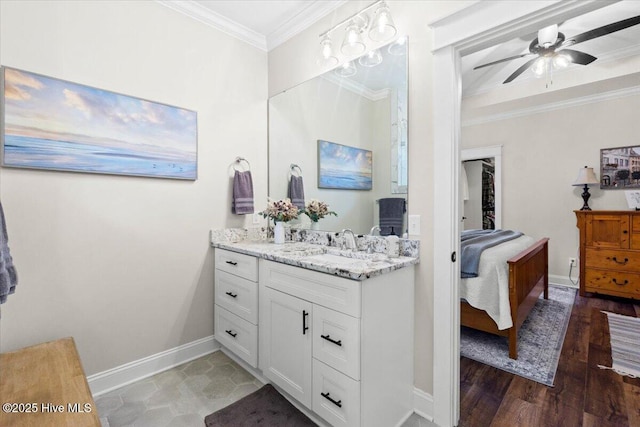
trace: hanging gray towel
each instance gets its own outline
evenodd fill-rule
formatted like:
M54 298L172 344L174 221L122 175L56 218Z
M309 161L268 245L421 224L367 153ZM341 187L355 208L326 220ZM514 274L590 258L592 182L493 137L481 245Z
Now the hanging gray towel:
M235 171L233 183L232 213L240 215L243 214L250 214L254 213L253 186L251 172L249 171L239 172L241 171Z
M406 210L406 203L404 198L383 198L379 200L379 219L380 235L383 236L394 235L401 236L403 232L403 224L404 214Z
M0 245L0 304L6 302L8 294L14 294L17 283L17 274L12 259L8 245L8 237L4 214L1 203L0 204L0 220L1 224Z
M304 209L305 205L304 188L302 176L297 176L291 175L288 188L288 196L292 203L294 205L300 209Z

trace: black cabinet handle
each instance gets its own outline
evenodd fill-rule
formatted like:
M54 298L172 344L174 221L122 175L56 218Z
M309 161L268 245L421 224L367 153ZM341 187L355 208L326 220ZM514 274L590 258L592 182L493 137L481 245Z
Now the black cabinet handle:
M623 232L622 230L623 234L627 234L628 232L628 230L623 230Z
M611 279L613 283L616 283L614 284L622 286L628 284L629 282L626 278L623 283L618 283L616 278L612 278L614 279Z
M337 401L330 397L330 393L328 392L326 393L321 393L321 396L325 398L331 402L335 405L339 407L342 407L341 399Z
M225 295L228 295L232 297L232 298L236 298L238 296L237 294L233 294L233 293L229 291L225 293L227 294Z
M610 259L618 264L622 265L626 265L628 262L629 261L628 258L625 258L624 261L618 261L616 257L614 255L614 257Z
M341 340L334 341L336 340L331 339L329 334L325 335L321 335L321 339L322 338L336 345L341 346L342 346L342 344Z
M239 263L232 261L226 261L226 263L231 265L235 266Z
M237 335L238 334L234 332L231 330L225 330L226 333L235 338Z
M305 311L307 310L303 310L303 335L305 335L307 330L309 329L309 328L306 323L307 321L307 317L309 314L309 313Z

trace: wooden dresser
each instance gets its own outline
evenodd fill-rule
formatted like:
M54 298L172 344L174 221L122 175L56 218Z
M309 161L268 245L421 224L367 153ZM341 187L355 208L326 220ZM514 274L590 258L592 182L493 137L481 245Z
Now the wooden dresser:
M577 226L580 231L580 295L584 297L586 293L596 293L629 298L640 299L640 212L634 211L575 211L577 218Z

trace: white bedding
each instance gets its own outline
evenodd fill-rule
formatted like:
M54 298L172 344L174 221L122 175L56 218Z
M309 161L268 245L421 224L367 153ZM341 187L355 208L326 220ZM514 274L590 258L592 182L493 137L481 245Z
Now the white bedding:
M481 254L478 272L478 277L473 278L461 279L460 284L460 297L465 300L473 307L486 311L491 318L496 322L499 330L510 328L513 324L510 311L509 296L509 268L506 261L537 242L535 238L528 236L523 236L485 250Z

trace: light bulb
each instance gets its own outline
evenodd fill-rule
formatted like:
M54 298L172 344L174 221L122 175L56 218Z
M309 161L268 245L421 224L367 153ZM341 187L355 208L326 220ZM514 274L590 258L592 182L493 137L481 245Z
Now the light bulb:
M330 67L334 66L338 64L338 60L333 53L333 49L332 44L330 37L327 35L322 38L320 45L320 54L317 62L321 66L326 67Z
M562 69L567 67L571 64L571 59L566 55L561 53L554 56L553 61L554 68L558 69Z
M341 52L344 54L349 56L362 54L366 48L361 36L361 28L352 20L346 28L346 33L345 38L341 47Z
M397 31L393 22L389 8L384 2L376 10L374 13L374 18L372 21L369 32L369 36L372 40L381 42L389 40L394 37Z
M537 76L535 77L541 77L546 73L547 69L547 61L548 61L546 57L539 57L534 63L531 68L532 72Z

